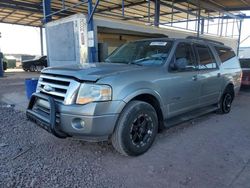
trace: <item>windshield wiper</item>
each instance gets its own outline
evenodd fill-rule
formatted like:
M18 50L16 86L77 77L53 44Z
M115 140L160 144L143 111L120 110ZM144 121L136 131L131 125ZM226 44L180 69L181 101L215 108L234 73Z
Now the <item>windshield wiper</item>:
M152 58L148 57L146 57L144 58L138 59L131 62L128 64L134 64L139 66L143 66L144 65L139 63L146 60L150 60Z
M133 62L131 63L136 64L143 61L152 59L150 57L146 57L144 58L138 59L133 61Z

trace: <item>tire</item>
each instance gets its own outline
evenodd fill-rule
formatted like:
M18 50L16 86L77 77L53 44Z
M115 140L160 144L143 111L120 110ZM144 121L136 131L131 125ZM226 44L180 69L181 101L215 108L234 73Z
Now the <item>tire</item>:
M32 72L35 72L36 70L36 66L35 65L31 65L29 69L31 73Z
M218 107L219 105L219 108L217 112L217 113L222 114L226 114L230 112L231 110L231 106L233 101L234 95L233 91L229 88L227 88L223 94L221 98Z
M158 121L157 114L154 108L149 104L145 102L139 101L130 101L126 106L120 115L119 119L117 123L116 127L111 139L113 147L120 153L127 156L137 156L142 154L146 152L152 145L158 131Z
M37 66L36 69L37 72L41 72L45 67L46 66Z

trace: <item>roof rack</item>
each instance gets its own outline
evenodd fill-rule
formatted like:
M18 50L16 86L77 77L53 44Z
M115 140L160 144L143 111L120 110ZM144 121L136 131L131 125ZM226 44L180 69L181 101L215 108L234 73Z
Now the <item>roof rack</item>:
M220 45L224 45L224 43L217 41L209 39L203 38L192 36L187 36L186 39L191 39L200 40L213 43L220 44Z

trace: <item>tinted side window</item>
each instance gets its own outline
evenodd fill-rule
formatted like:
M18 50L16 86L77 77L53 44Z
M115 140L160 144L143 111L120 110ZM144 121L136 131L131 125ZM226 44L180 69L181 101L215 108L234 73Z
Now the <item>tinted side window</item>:
M240 62L241 68L250 68L250 59L240 59Z
M190 71L195 70L197 69L197 65L195 60L192 48L190 44L188 43L179 43L177 46L172 62L170 64L170 70L175 71Z
M199 68L200 70L213 69L217 68L217 65L215 60L210 50L207 46L203 45L198 45L200 44L196 45L195 46L199 62Z
M223 63L228 60L236 56L233 50L229 48L217 47L215 47L216 51L217 51L218 55L219 56L222 63Z

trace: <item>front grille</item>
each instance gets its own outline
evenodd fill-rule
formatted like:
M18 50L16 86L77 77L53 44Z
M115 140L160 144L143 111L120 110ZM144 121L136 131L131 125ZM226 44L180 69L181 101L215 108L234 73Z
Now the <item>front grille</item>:
M80 83L75 81L74 79L67 78L60 76L48 75L42 74L39 79L38 86L37 88L39 92L52 97L57 101L62 102L66 103L65 102L68 99L66 98L70 98L67 103L69 103L68 104L72 102L74 96L72 96L76 93L75 91L80 85Z
M40 101L42 100L40 100L36 102L34 106L33 110L39 113L40 114L41 114L48 119L49 119L50 114L50 110L49 106L45 105L42 105L44 104ZM56 113L56 123L59 124L60 122L60 114L58 113ZM47 100L46 102L48 102Z

